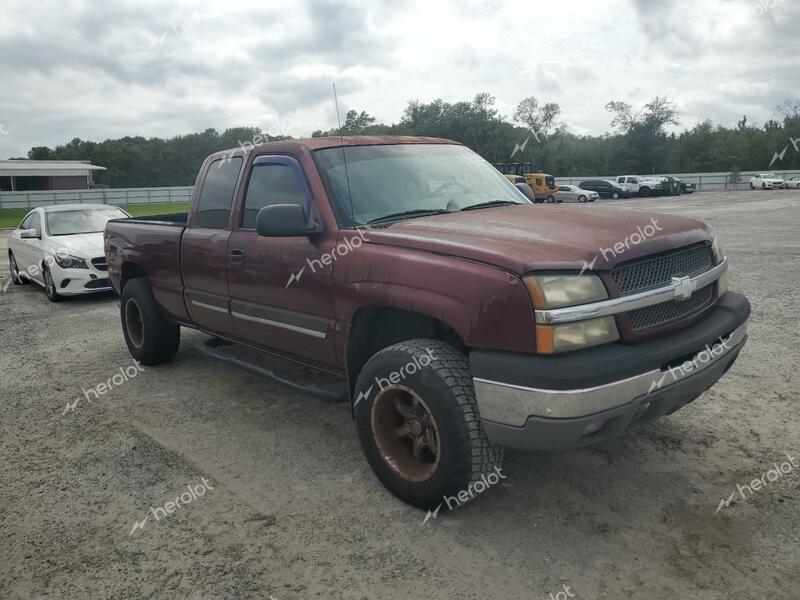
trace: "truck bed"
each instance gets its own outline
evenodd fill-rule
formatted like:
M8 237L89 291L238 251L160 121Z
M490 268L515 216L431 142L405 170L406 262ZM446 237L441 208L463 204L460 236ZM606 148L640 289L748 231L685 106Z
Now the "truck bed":
M112 285L119 294L121 287L121 280L131 275L123 272L122 265L127 262L138 265L149 279L155 294L163 308L176 319L182 321L189 320L183 297L183 280L181 272L181 242L187 220L187 213L170 214L109 220L105 229L105 252L109 267L109 277Z

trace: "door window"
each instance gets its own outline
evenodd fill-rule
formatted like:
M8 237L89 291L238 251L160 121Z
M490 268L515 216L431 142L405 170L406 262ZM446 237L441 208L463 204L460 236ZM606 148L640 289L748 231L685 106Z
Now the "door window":
M254 165L246 192L244 210L242 218L242 228L255 229L256 218L260 209L264 207L279 204L294 204L305 207L308 201L306 184L301 178L299 171L288 164L272 163Z
M242 157L215 160L208 168L200 193L195 218L195 225L200 228L223 229L227 228L236 184L242 163Z
M41 236L41 219L39 213L33 213L30 217L30 221L26 229L33 229L37 231Z
M29 229L32 227L30 225L36 213L32 212L25 217L21 223L19 227L20 230L24 230Z

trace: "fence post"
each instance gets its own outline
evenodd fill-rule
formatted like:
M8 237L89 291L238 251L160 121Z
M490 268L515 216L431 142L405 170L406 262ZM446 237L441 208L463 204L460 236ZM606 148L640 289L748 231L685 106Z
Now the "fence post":
M151 192L150 188L147 188L147 200L148 204L151 204L152 202L151 196Z
M108 204L107 201L107 197L105 188L104 188L100 191L102 191L103 204Z
M128 202L128 190L126 187L125 192L125 203L127 206Z

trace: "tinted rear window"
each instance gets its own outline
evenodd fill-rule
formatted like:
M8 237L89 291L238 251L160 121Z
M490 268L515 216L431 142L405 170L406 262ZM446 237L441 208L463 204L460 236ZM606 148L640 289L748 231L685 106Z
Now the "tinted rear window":
M195 219L195 226L202 228L224 229L228 225L233 197L238 176L242 163L242 157L227 159L220 159L211 163L208 170L200 194Z

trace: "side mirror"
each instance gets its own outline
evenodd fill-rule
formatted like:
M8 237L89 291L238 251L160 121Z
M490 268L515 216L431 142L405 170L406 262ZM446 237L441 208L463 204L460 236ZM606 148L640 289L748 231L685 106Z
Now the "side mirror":
M515 185L530 201L535 202L535 196L530 186L526 183L516 183Z
M304 237L321 232L320 227L315 223L307 222L304 207L296 204L278 204L263 207L259 211L256 218L256 230L258 235L266 237Z
M20 236L21 239L40 239L41 235L39 231L35 229L27 229L21 231Z

